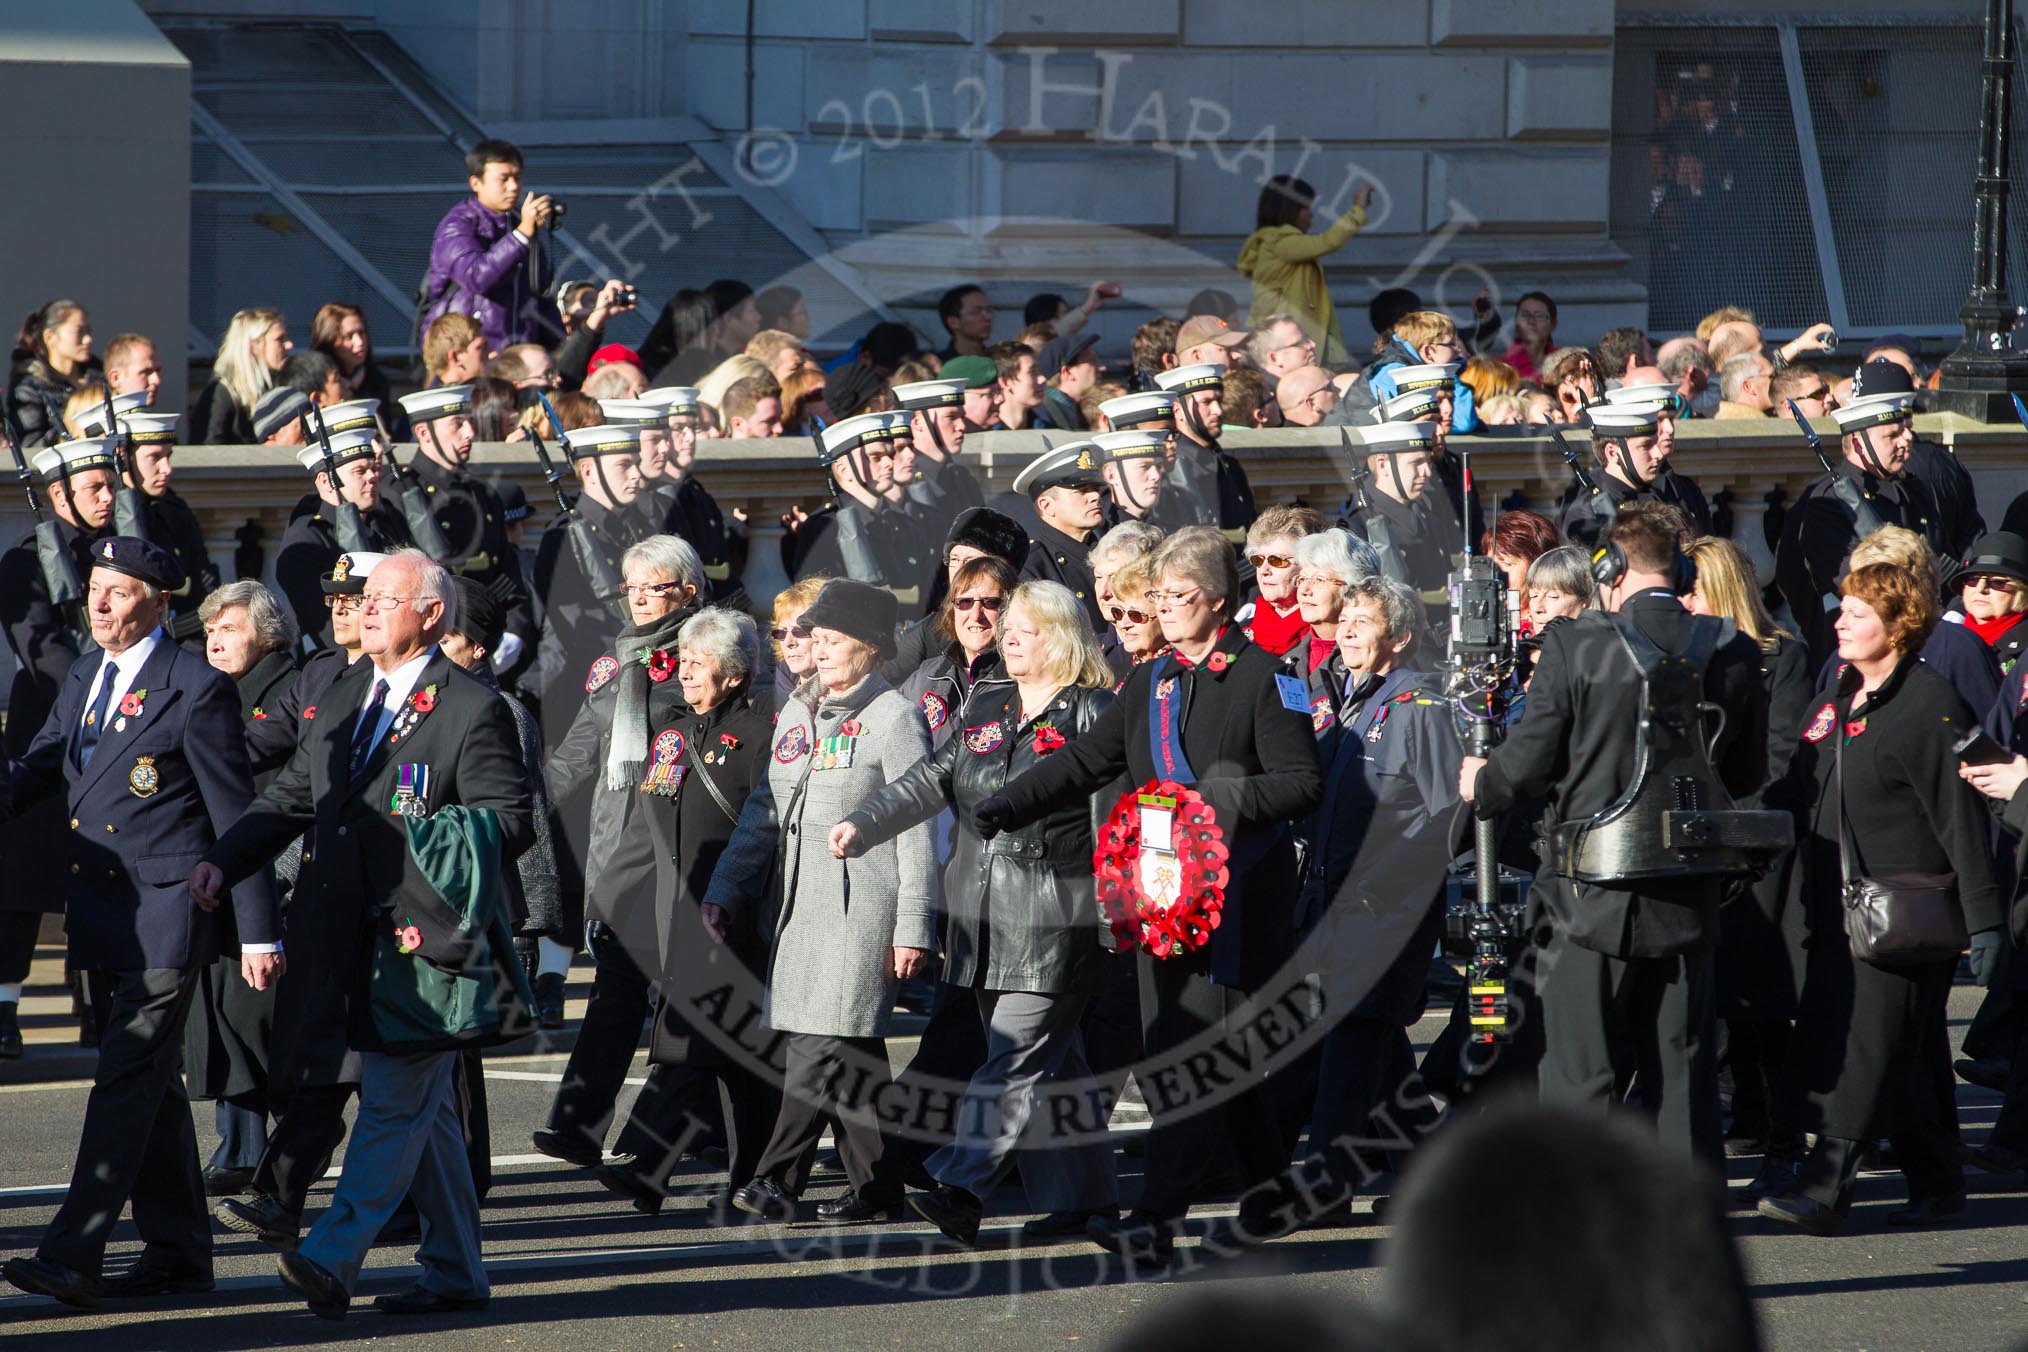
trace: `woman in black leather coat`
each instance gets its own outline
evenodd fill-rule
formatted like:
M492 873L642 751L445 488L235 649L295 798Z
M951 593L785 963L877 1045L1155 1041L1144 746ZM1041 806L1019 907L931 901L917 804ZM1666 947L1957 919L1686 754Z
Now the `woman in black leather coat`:
M1112 679L1076 598L1058 583L1032 580L1016 589L1002 617L1001 650L1007 678L979 680L956 717L956 733L832 831L831 853L845 859L951 807L960 826L946 876L946 983L973 990L987 1034L986 1060L971 1077L955 1140L926 1161L937 1189L908 1198L912 1207L957 1242L973 1243L986 1197L1006 1174L1045 1084L1089 1078L1078 1030L1086 1000L1100 976L1099 914L1094 894L1091 800L1070 795L1031 824L986 841L972 821L973 807L1086 731L1110 703ZM1082 1144L1023 1155L1022 1184L1052 1233L1076 1232L1093 1215L1113 1213L1118 1202L1110 1149L1101 1135Z

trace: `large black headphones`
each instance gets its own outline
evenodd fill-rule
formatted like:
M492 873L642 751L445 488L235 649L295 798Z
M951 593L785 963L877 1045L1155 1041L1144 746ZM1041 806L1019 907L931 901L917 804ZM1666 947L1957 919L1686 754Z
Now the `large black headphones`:
M1615 586L1627 575L1629 565L1625 555L1617 544L1609 539L1592 553L1591 569L1593 578L1601 590ZM1680 550L1672 552L1670 585L1675 594L1681 596L1690 594L1695 588L1697 572L1694 562Z

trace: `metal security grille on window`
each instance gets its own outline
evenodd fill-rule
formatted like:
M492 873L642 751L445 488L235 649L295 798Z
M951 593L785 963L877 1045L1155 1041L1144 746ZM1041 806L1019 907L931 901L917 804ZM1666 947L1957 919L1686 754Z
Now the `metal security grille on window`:
M1794 122L1776 34L1772 28L1714 29L1619 29L1615 65L1611 233L1649 289L1649 328L1680 333L1721 303L1747 305L1770 330L1796 329L1826 317L1825 293L1803 189Z

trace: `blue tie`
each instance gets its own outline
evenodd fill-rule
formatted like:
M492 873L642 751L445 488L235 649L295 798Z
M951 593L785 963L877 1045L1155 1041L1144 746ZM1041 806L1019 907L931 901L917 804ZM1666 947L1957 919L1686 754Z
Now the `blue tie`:
M377 681L370 699L360 715L351 748L350 769L351 777L356 781L369 758L376 742L376 734L380 715L384 708L389 690L388 681L382 679Z
M79 733L78 744L78 763L81 768L87 766L105 726L111 708L111 695L118 675L116 663L108 659L103 668L101 682L94 702Z

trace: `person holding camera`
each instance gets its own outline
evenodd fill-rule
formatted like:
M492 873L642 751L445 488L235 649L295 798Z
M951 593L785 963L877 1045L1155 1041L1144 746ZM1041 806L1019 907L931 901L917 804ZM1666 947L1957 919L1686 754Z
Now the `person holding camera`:
M445 313L465 313L480 322L489 352L523 341L552 342L563 334L554 299L552 267L536 242L537 230L553 224L563 207L545 194L522 195L522 156L517 146L490 138L478 143L465 155L471 197L453 206L439 223L432 238L418 333Z

